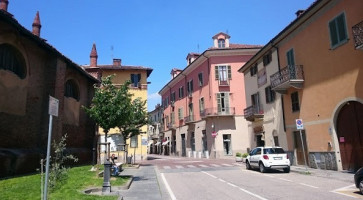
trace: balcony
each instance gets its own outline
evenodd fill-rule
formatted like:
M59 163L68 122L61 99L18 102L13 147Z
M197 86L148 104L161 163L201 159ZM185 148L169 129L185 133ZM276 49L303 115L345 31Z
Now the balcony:
M361 21L361 22L357 24L352 27L352 32L355 44L355 49L358 49L363 50L363 21Z
M235 115L235 108L233 107L226 107L224 108L207 108L203 110L200 114L202 118L204 118L216 116L231 116Z
M176 129L175 123L171 122L173 123L168 123L167 126L168 129Z
M186 116L184 119L185 124L191 123L195 121L195 116L193 115L188 115L190 116Z
M249 121L253 122L259 119L262 119L264 117L264 113L262 105L256 106L257 105L253 105L251 106L250 106L245 109L244 110L244 115L246 120Z
M218 81L219 85L220 86L229 86L229 80L220 80Z
M271 86L272 90L274 90L277 92L282 94L286 94L287 89L291 87L298 88L296 89L301 89L303 86L304 81L304 77L303 66L301 65L289 65L278 72L270 76Z

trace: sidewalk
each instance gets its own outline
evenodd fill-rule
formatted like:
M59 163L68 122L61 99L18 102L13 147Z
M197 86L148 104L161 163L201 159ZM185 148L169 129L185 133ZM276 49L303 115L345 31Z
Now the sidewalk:
M163 200L170 199L169 195L160 176L160 173L158 173L156 167L146 164L142 165L142 163L138 169L125 168L121 173L121 175L130 175L134 176L133 181L129 189L121 191L121 195L124 200L139 200L143 199L154 200Z
M354 184L354 173L351 173L347 171L336 171L330 170L316 169L307 167L299 165L300 166L291 166L290 168L291 172L301 173L302 174L306 174L312 176L327 178L332 179L339 180L350 183Z

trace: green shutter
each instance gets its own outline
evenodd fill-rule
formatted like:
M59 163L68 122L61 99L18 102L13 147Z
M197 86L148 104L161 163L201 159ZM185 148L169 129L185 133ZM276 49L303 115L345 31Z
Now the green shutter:
M333 21L329 22L330 38L331 42L331 46L335 46L338 42L338 38L337 31L336 32L337 28L336 23L334 19Z
M217 101L217 105L218 113L220 113L222 108L221 107L221 97L220 93L217 93L216 96Z
M215 66L215 80L219 80L219 75L218 66Z
M345 16L346 15L342 14L338 17L337 18L338 34L339 38L339 42L345 41L344 40L348 37L346 36L345 23Z
M229 105L229 94L231 93L225 93L224 97L225 95L224 99L225 111L229 114L230 111L229 108L230 110Z
M231 70L231 66L227 66L228 74L228 79L231 80L232 79Z

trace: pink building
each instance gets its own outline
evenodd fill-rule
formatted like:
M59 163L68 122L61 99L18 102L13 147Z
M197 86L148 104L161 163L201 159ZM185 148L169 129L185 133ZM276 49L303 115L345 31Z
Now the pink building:
M234 44L230 43L230 35L223 33L219 33L213 37L213 46L201 54L197 53L189 53L186 58L187 62L185 70L173 69L171 73L172 80L167 83L158 93L162 96L163 118L163 124L162 129L163 139L160 143L160 146L163 150L163 154L168 155L170 154L178 156L223 158L229 157L233 155L237 152L246 152L254 138L249 136L248 129L248 124L243 115L243 110L246 108L244 78L242 74L238 73L238 69L251 58L254 54L260 50L261 46L257 45L250 45Z

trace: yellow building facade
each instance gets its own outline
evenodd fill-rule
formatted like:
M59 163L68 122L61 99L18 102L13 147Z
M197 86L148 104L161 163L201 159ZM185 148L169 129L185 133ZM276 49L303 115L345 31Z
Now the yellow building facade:
M89 73L100 80L102 77L106 77L110 75L114 75L112 82L115 86L123 85L127 81L131 81L129 91L132 95L132 99L140 98L144 101L146 101L145 110L147 107L147 86L148 82L147 79L152 72L151 68L140 66L121 65L121 59L113 59L113 64L109 65L97 65L97 59L98 57L95 44L94 43L90 57L90 65L83 68ZM140 129L140 134L129 139L125 142L118 128L113 128L108 132L107 145L105 143L105 135L103 129L99 127L98 131L99 139L98 138L100 157L102 164L104 156L102 156L106 151L108 149L109 154L115 154L119 163L125 160L125 149L128 153L128 156L132 156L133 162L137 163L139 161L146 158L147 152L147 124ZM125 144L127 144L125 148Z

